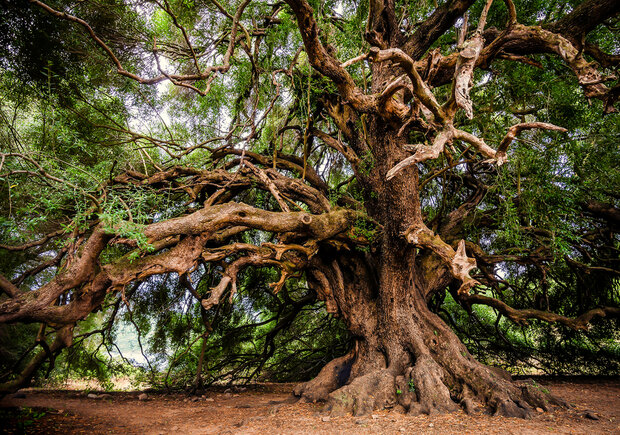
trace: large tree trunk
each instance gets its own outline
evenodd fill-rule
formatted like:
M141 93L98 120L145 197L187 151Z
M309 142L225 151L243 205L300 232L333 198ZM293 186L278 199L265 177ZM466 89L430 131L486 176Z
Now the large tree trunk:
M468 412L474 411L476 399L495 413L510 416L527 417L536 406L547 410L554 399L530 385L515 385L507 373L501 374L475 360L451 329L428 308L427 301L434 292L445 291L453 279L439 259L429 252L417 253L417 248L408 243L402 235L416 220L422 221L418 185L418 168L412 165L390 181L385 180L386 172L403 158L404 138L399 136L397 128L371 119L368 128L368 140L374 153L372 167L365 179L358 179L365 189L367 214L380 225L381 230L371 254L345 255L322 253L322 264L315 265L332 285L333 299L357 342L353 352L328 364L317 378L296 388L295 393L304 400L326 400L332 413L365 414L375 409L394 408L414 414L453 411L460 405ZM375 70L372 77L382 83L391 79L389 71ZM343 386L343 374L349 376Z
M328 364L315 379L297 387L294 393L306 401L326 401L330 411L335 414L350 413L361 415L377 409L389 408L413 414L456 411L460 404L466 412L474 411L477 402L493 412L507 416L528 417L537 406L548 411L550 404L560 404L556 399L542 392L534 385L513 383L508 375L477 362L448 326L436 315L428 309L424 291L416 285L415 272L406 256L383 258L378 282L374 283L368 274L349 266L357 261L349 260L338 265L332 264L332 271L339 267L345 284L339 294L334 294L344 318L357 340L355 348L351 353Z

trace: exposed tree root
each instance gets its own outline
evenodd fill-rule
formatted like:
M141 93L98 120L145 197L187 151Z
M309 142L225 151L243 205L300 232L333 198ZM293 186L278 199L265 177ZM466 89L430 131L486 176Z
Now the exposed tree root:
M413 366L409 366L399 375L389 368L375 370L349 380L346 385L342 385L342 370L350 368L354 359L352 353L328 363L316 378L297 387L294 392L303 401L326 401L326 409L333 415L351 414L358 416L370 413L375 410L389 408L395 411L412 415L455 412L462 408L466 413L471 414L481 411L508 417L529 418L535 413L536 407L548 412L554 405L566 407L566 403L558 399L533 381L512 382L506 372L502 373L476 362L464 365L462 374L455 374L444 368L429 354L424 354L418 357Z
M331 393L328 398L327 410L331 411L332 415L340 415L351 413L356 416L368 414L376 409L382 409L394 406L396 400L395 395L395 379L388 369L381 369L356 378L349 384Z
M350 352L349 354L333 360L326 365L314 379L296 386L293 392L295 396L300 397L300 402L309 402L326 401L330 393L346 384L349 379L350 372L354 357L354 353Z
M411 403L409 407L409 413L414 415L423 414L429 414L437 412L454 412L459 408L451 398L450 391L444 382L444 372L438 364L428 355L424 355L417 359L415 366L407 370L406 377L409 390L415 394L417 398L417 402Z

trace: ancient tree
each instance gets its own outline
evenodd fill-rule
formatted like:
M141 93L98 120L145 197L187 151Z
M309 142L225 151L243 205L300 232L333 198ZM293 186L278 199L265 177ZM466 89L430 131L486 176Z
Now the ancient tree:
M53 197L56 188L79 198L62 206L62 218L25 226L16 211L1 212L16 225L3 233L3 253L29 253L27 266L15 264L0 277L0 322L40 323L40 350L19 378L2 386L6 391L27 383L41 363L72 343L74 327L110 299L131 303L131 286L158 275L175 274L207 312L238 291L238 278L247 268L270 268L280 273L269 291L277 294L291 278L304 282L334 316L341 316L356 341L350 353L329 363L314 380L298 386L294 392L304 400L326 400L332 412L365 413L378 408L398 406L412 413L474 409L477 402L504 416L526 416L536 407L548 409L555 400L531 385L519 385L475 360L445 321L428 306L448 294L462 306L487 305L512 322L544 321L583 330L594 320L620 314L612 296L606 305L588 306L587 295L578 315L551 312L547 295L553 280L549 266L557 259L556 232L527 215L528 174L514 149L534 150L531 161L543 160L557 143L588 139L588 130L576 131L537 102L535 92L506 102L484 90L504 80L503 89L517 89L540 76L553 77L603 122L613 125L619 93L617 21L620 3L612 0L586 0L580 4L458 0L436 2L358 1L203 1L72 2L31 0L23 9L61 31L56 49L74 56L111 98L122 94L120 106L101 108L102 94L51 75L81 102L70 108L101 142L84 144L84 149L116 150L87 163L53 160L12 136L0 155L3 203L7 211L22 182ZM620 214L613 188L607 197L584 192L571 206L582 222L568 225L572 233L557 260L592 276L605 276L605 289L617 282L617 235ZM528 308L511 306L510 264L536 268L544 278L533 291L542 296ZM527 249L499 249L495 243L509 210L515 230L529 238ZM218 279L207 292L197 292L191 274L208 265ZM150 111L130 101L129 93L163 104ZM562 155L547 177L562 176ZM584 176L585 166L574 165L570 177ZM568 192L569 186L558 180L554 188ZM511 67L524 72L522 85ZM506 173L516 184L506 187ZM62 175L73 168L75 179Z

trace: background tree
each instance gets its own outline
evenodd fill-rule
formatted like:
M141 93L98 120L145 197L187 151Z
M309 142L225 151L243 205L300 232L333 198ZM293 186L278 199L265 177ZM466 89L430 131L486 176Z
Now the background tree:
M225 340L212 319L226 298L236 303L225 312L233 318L247 312L256 326L269 325L257 356L259 371L275 351L274 338L320 298L329 313L341 317L355 342L349 352L327 364L316 378L294 390L303 400L327 400L332 411L361 413L395 405L414 413L474 408L474 398L503 416L527 416L535 406L547 409L555 400L531 385L517 385L475 359L446 321L465 338L487 332L488 318L464 332L459 305L480 321L480 313L492 314L495 332L505 339L508 323L554 323L553 336L565 337L594 323L612 340L618 328L599 326L599 317L618 317L618 127L616 111L618 54L617 2L588 0L580 4L449 1L442 3L380 1L360 2L220 2L170 1L47 3L37 1L5 7L3 63L3 147L0 168L3 207L0 323L40 323L37 342L43 348L3 390L12 390L29 381L37 369L78 337L109 333L119 311L148 330L156 318L152 350L165 349L167 334L187 339L189 348L202 339L197 387L209 338ZM172 301L194 307L194 324L179 322ZM16 37L26 29L46 29L40 46ZM81 321L100 309L108 316L103 326ZM278 314L276 318L257 319L258 305ZM272 303L260 302L259 289ZM183 355L175 354L170 370ZM271 286L258 284L271 276Z

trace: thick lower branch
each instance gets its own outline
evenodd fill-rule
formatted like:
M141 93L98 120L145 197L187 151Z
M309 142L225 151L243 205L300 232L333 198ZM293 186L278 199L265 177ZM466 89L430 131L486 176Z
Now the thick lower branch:
M459 299L468 305L479 304L490 306L496 309L508 318L516 323L525 323L529 319L536 319L554 323L560 323L570 328L577 330L587 330L589 322L596 317L620 317L620 308L612 307L602 307L593 309L575 318L570 318L553 313L534 309L516 309L497 299L477 294L460 294Z

